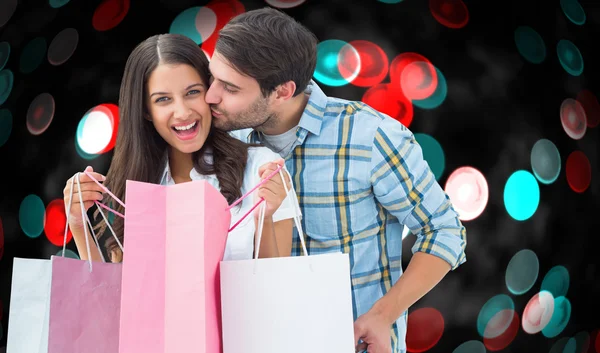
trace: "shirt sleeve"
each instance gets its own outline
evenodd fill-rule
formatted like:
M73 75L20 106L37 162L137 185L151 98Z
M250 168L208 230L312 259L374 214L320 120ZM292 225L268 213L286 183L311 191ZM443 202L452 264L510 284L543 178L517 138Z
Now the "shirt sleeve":
M375 133L373 141L370 179L376 199L402 224L406 225L417 238L412 249L413 253L422 252L434 255L446 261L453 270L466 261L465 251L466 243L466 229L461 223L448 197L436 180L423 156L422 150L412 134L405 126L390 118L386 117L380 124Z
M291 219L298 215L301 220L302 216L296 195L294 189L289 189L288 196L283 201L279 208L273 213L273 222L275 223L282 220ZM281 158L280 156L266 147L260 147L254 149L255 157L253 160L252 167L254 175L256 178L256 184L261 181L258 177L258 170L263 164L274 161ZM286 175L286 169L281 171Z

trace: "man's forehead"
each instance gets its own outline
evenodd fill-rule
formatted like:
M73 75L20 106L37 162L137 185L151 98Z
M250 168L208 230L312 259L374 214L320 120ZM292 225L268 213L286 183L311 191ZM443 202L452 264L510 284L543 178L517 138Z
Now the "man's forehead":
M242 85L246 86L251 85L253 81L258 85L255 79L249 76L245 75L241 73L232 65L224 58L215 51L212 58L209 63L209 70L214 79L226 81L241 87Z

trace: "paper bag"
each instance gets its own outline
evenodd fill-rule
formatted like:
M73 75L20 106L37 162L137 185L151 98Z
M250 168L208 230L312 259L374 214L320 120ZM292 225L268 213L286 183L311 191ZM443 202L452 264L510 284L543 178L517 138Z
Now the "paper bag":
M231 215L227 208L227 202L220 192L205 181L196 181L169 186L164 186L128 180L126 185L125 244L123 263L119 353L143 352L148 353L194 352L219 353L221 349L220 279L218 268L224 253Z
M264 215L264 205L262 205L258 231L259 235L253 260L225 261L221 262L221 291L223 330L223 353L303 353L307 352L322 353L350 353L355 352L350 270L348 254L329 254L308 256L305 244L299 214L294 219L303 247L305 256L258 259Z
M46 353L48 349L48 335L49 325L48 316L50 297L50 288L52 273L52 265L50 260L40 259L34 259L14 258L12 277L10 308L7 337L7 353Z
M87 261L56 256L52 256L52 275L50 301L50 311L48 353L118 353L118 344L121 283L121 264L115 263L94 263L91 271Z

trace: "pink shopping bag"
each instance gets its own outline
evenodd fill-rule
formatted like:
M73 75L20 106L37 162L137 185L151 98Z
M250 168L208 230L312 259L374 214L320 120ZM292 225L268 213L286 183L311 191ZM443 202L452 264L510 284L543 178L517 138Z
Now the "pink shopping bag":
M63 256L51 256L51 269L48 342L48 353L114 353L118 351L119 318L120 310L121 264L106 263L86 261L64 257L67 229L65 229L65 235L63 247ZM99 251L98 242L91 223L85 211L81 205L88 257L91 258L91 251ZM95 244L91 245L87 234L91 234ZM78 174L75 179L81 196ZM70 200L66 213L68 218L71 205ZM72 193L74 188L72 179L71 187Z
M169 186L164 186L127 180L126 189L126 206L124 230L126 251L123 256L119 353L167 353L176 352L221 353L221 316L219 264L223 257L231 218L226 199L213 186L203 181L196 181Z

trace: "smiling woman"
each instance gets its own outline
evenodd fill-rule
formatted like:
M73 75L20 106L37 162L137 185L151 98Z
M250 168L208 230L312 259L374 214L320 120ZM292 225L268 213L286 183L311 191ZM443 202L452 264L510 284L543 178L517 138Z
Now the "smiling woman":
M119 101L119 128L112 161L106 177L98 173L91 173L98 180L103 180L106 187L119 199L124 199L126 181L130 180L167 185L204 179L221 192L230 204L242 196L275 168L279 156L264 147L248 145L213 127L210 105L204 100L209 84L208 61L201 49L187 36L173 34L152 36L137 46L128 58L123 76ZM287 256L291 253L291 220L295 214L297 202L294 194L282 204L286 196L281 178L276 176L258 188L258 196L266 200L265 222L260 251L264 257ZM251 258L254 250L255 222L246 222L243 227L237 227L235 236L228 239L224 259ZM98 199L108 206L111 199L89 176L81 175L82 202L87 209ZM85 237L78 205L72 205L69 223L77 247L85 260ZM254 199L246 198L239 208L232 209L232 225L252 208ZM124 244L123 219L118 216L111 225L120 243ZM113 260L119 261L120 257L118 244L113 237L107 237L108 252L114 255ZM65 204L70 201L70 178L65 188ZM101 219L97 226L102 234L108 225ZM124 215L124 205L116 205L115 210ZM80 202L79 195L75 192L72 203ZM100 254L92 254L92 260L100 260Z

